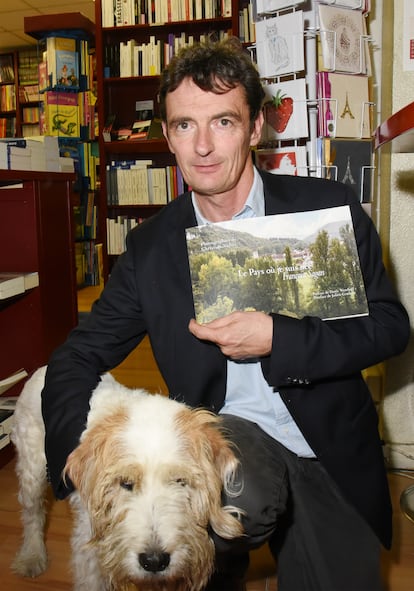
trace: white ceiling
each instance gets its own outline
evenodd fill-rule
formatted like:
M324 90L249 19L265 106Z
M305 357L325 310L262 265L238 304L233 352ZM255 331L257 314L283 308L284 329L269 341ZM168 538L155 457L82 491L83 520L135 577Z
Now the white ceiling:
M45 14L51 14L73 12L80 12L95 23L95 7L94 0L65 0L0 0L0 52L8 50L36 44L36 40L24 33L24 17Z

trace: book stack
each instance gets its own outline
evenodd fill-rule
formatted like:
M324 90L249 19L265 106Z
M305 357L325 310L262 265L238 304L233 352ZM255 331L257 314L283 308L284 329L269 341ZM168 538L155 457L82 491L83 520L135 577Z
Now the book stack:
M13 163L18 159L19 155L19 151L21 151L24 160L24 155L26 155L26 142L24 138L5 138L0 140L0 169L12 169L12 156L13 158ZM26 170L30 170L30 154L29 159ZM19 170L24 170L24 168L19 168Z
M58 172L60 171L59 164L59 147L58 138L53 136L46 136L38 135L25 138L26 144L31 150L32 170Z

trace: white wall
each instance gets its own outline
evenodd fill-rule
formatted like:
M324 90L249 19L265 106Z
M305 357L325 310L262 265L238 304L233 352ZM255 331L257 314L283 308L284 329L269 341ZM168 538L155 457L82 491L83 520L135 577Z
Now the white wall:
M391 148L390 162L391 166L389 197L382 187L381 203L389 199L390 224L389 231L389 251L391 268L400 297L406 307L411 318L411 327L414 322L414 154L393 153ZM414 340L412 336L408 349L403 355L387 364L386 397L384 403L384 431L392 465L398 467L414 468ZM394 38L392 64L389 81L383 77L382 84L392 84L392 114L414 100L414 71L403 71L402 48L402 38L404 11L404 0L394 0Z

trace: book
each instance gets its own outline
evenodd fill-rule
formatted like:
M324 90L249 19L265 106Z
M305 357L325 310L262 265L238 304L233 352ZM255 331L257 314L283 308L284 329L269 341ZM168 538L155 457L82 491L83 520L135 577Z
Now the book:
M4 299L18 295L23 293L27 290L31 289L39 285L39 277L37 272L30 273L10 272L0 272L0 299Z
M307 153L305 146L292 146L268 149L259 149L254 152L255 156L255 162L258 168L276 174L285 174L297 176L308 176Z
M45 94L44 109L44 120L42 133L45 135L69 137L76 138L80 137L80 129L79 114L78 97L78 93L73 93L54 91L47 91Z
M304 52L303 11L292 12L292 13L271 18L256 22L256 47L257 65L261 78L267 78L279 76L304 70Z
M283 82L267 84L263 86L265 92L264 109L265 122L263 128L263 141L283 140L304 138L308 136L308 114L306 98L306 83L304 78L299 78L294 80L290 80Z
M51 36L46 38L46 48L44 52L44 61L47 65L47 88L53 89L59 86L70 86L77 89L79 82L79 56L76 50L76 39L64 37Z
M324 320L367 315L368 307L349 205L330 208L214 223L187 229L186 236L196 321L204 323L238 310L255 310L301 318L307 315L317 316Z
M371 138L371 108L368 77L322 71L317 73L318 124L319 135L326 137L359 138Z
M79 88L79 59L78 52L65 50L56 50L56 77L57 75L56 84L59 86L67 87L73 89Z

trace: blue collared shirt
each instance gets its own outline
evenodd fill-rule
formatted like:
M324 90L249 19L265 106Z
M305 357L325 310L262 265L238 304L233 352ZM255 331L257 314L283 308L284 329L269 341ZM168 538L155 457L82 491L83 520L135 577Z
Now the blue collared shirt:
M269 386L263 375L260 362L256 360L249 362L239 362L227 360L227 381L225 402L220 412L235 415L257 423L263 430L291 451L302 457L315 457L314 453L306 441L281 398L279 393ZM264 216L265 212L263 181L255 168L254 180L250 192L243 208L232 218L237 219ZM193 193L192 199L198 225L211 223L202 216Z

